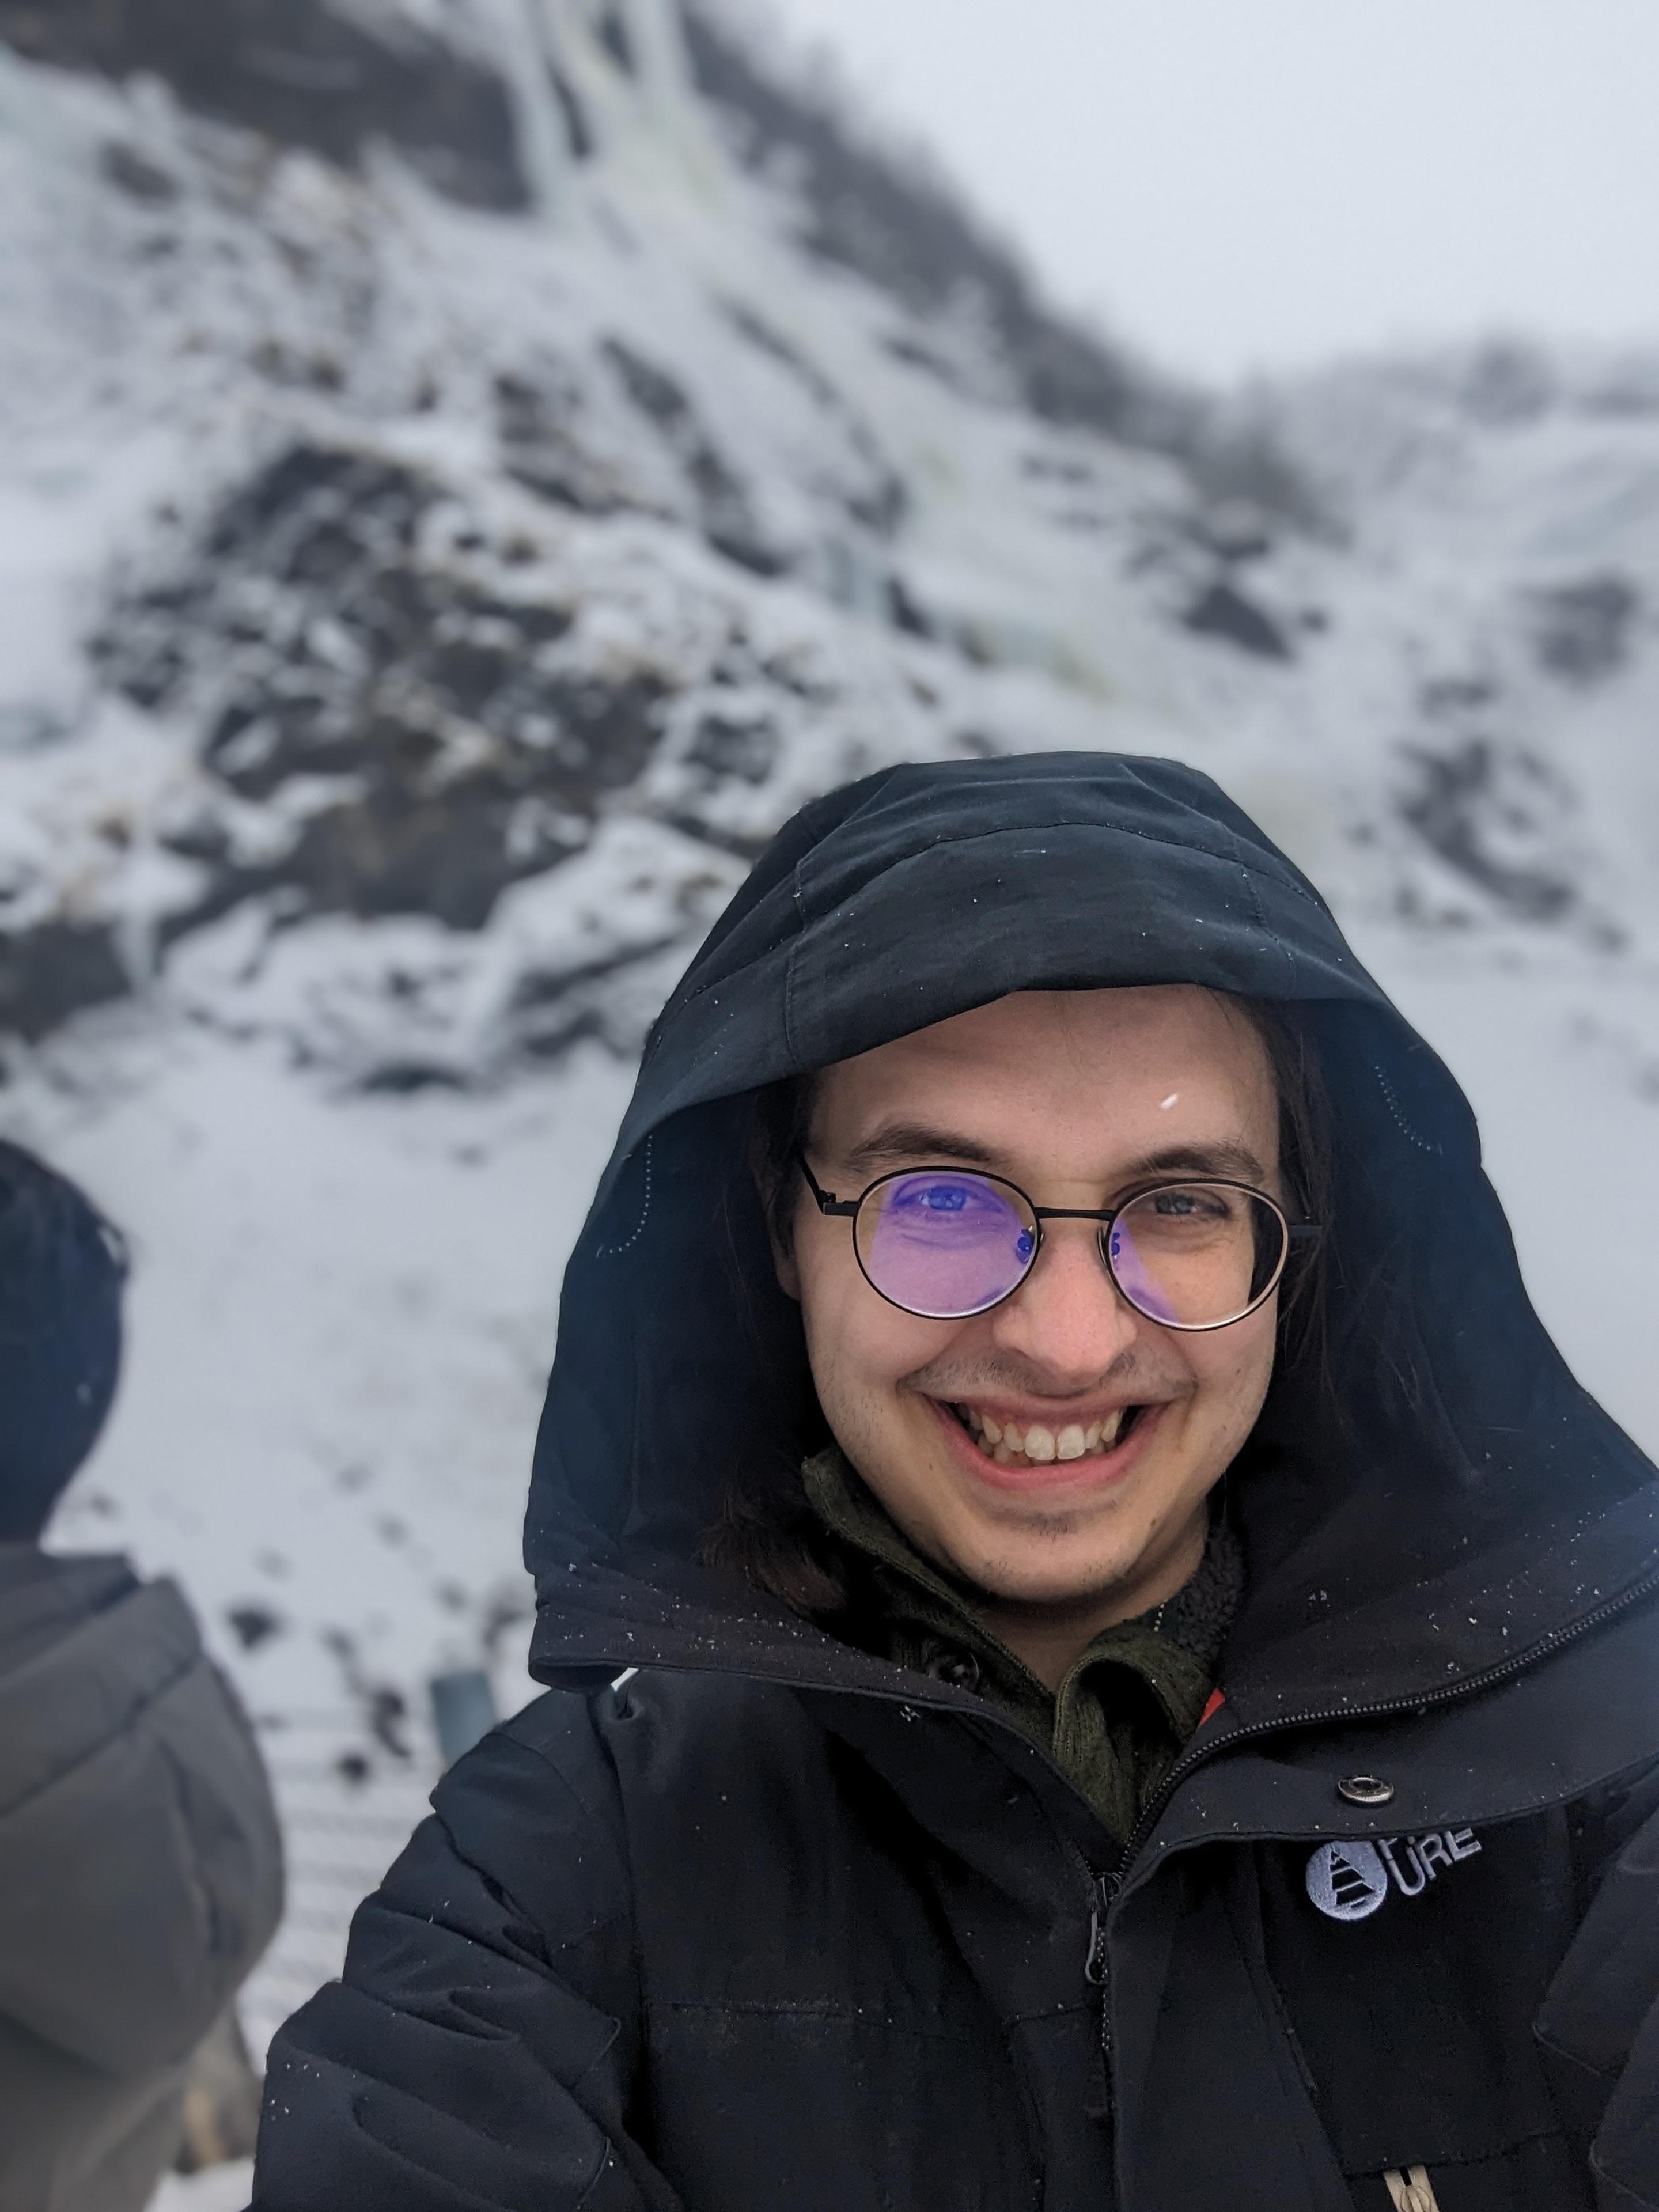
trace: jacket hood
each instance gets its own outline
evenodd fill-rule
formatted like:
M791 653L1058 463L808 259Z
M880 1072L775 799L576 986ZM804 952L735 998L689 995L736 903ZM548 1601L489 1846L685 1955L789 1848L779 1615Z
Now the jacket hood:
M1650 1462L1577 1384L1531 1308L1467 1102L1449 1072L1354 958L1318 891L1206 776L1169 761L1067 754L899 767L834 793L799 813L766 850L669 1001L650 1036L632 1103L566 1276L557 1347L536 1453L526 1539L539 1601L532 1668L544 1680L580 1681L636 1663L721 1668L813 1686L894 1692L894 1672L697 1563L735 1453L796 1455L809 1443L814 1408L798 1313L775 1283L761 1209L744 1170L755 1092L1018 990L1187 983L1303 1007L1330 1094L1335 1145L1327 1258L1329 1376L1347 1420L1337 1431L1311 1391L1279 1382L1232 1482L1251 1584L1228 1658L1229 1702L1320 1697L1328 1709L1437 1692L1545 1647L1646 1582L1659 1565L1659 1492ZM1389 1356L1379 1357L1379 1312L1387 1308Z

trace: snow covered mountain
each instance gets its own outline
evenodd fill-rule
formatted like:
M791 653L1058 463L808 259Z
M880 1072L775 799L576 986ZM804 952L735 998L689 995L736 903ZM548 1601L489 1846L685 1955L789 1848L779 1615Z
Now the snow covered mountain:
M1370 958L1471 1083L1547 1312L1616 1412L1659 1442L1645 1329L1659 1200L1644 1170L1565 1238L1549 1194L1568 1169L1645 1158L1658 1091L1659 357L1584 360L1493 345L1218 400L1061 319L945 183L860 135L744 17L668 0L0 0L0 1124L76 1170L137 1240L132 1360L116 1424L59 1524L64 1542L119 1542L185 1574L270 1736L298 1835L360 1839L331 1902L308 1875L267 2013L323 1970L364 1850L387 1856L430 1755L422 1684L437 1668L489 1661L511 1694L526 1605L515 1533L559 1273L655 1006L757 848L804 798L888 760L1080 745L1175 753L1212 771L1326 886Z
M753 60L722 19L653 0L328 8L319 0L241 0L210 11L0 4L4 315L3 906L8 1026L38 1038L84 1007L137 994L288 1043L360 1086L470 1080L595 1032L624 1050L744 857L803 796L880 759L971 749L1114 742L1187 752L1249 787L1288 781L1356 901L1462 932L1529 924L1604 945L1639 941L1659 795L1629 737L1650 689L1659 362L1571 371L1510 353L1346 376L1229 415L1048 316L1018 267L933 187L872 155Z

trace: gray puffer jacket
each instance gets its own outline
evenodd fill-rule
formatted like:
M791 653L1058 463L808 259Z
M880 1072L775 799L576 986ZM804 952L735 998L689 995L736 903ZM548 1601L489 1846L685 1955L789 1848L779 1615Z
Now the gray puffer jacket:
M52 1557L27 1544L0 1547L0 2212L137 2212L178 2148L184 2079L190 2057L268 1942L282 1908L281 1844L268 1786L246 1717L204 1652L193 1614L170 1581L142 1583L121 1559Z

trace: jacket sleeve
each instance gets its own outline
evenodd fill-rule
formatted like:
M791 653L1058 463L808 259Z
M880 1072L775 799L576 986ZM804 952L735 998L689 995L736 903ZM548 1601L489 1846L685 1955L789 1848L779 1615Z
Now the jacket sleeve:
M343 1979L325 1988L280 2031L270 2052L255 2175L254 2205L270 2212L677 2212L678 2200L628 2131L629 2105L641 2051L641 2008L626 1856L615 1779L584 1699L554 1694L467 1754L437 1790L434 1811L355 1919Z
M1587 2159L1595 2180L1599 2212L1659 2212L1659 1765L1650 1765L1578 1807L1572 1835L1580 1890L1587 1903L1577 1934L1547 1994L1535 2028L1547 2077L1564 2124Z

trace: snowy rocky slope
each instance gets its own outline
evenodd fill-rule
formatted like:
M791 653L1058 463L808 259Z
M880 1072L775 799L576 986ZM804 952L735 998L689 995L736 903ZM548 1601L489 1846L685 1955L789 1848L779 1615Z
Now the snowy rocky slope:
M1472 1085L1545 1307L1595 1387L1652 1444L1659 1419L1646 1342L1659 1199L1647 1162L1659 1103L1659 358L1583 361L1492 346L1217 401L1058 319L941 182L862 140L763 40L702 0L0 0L0 1124L80 1172L137 1243L132 1360L115 1425L58 1525L65 1543L118 1542L185 1574L273 1744L307 1874L267 2012L326 1966L349 1891L408 1820L431 1756L422 1684L437 1668L486 1662L520 1695L517 1518L562 1266L655 1005L757 847L804 798L887 760L1079 745L1176 753L1214 772L1327 887L1369 956ZM1611 1160L1625 1173L1592 1231L1559 1238L1547 1187Z

